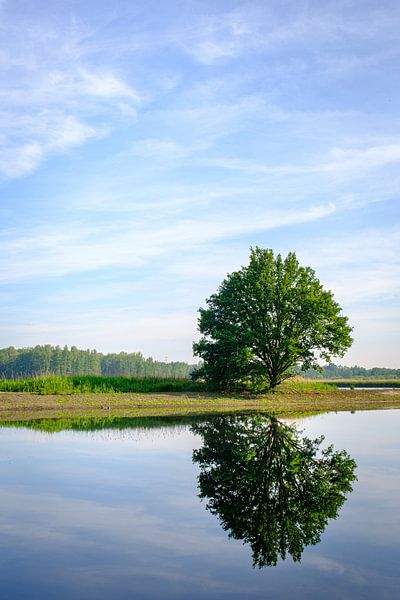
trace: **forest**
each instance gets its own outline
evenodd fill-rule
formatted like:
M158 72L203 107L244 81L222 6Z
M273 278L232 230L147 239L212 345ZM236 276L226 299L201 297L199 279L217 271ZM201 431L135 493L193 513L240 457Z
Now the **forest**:
M372 378L375 379L395 379L400 378L400 369L396 369L381 367L375 367L368 369L357 365L349 367L337 365L333 363L323 366L321 371L310 369L302 373L303 376L313 379L353 379L357 378L368 379Z
M0 379L11 379L50 375L89 375L112 376L145 377L187 378L194 366L183 362L165 362L157 361L152 358L146 358L139 352L129 353L125 352L104 354L95 350L82 350L75 347L43 345L19 349L12 347L0 349Z
M0 349L0 379L11 379L51 375L84 375L173 378L187 378L197 365L177 361L173 362L161 362L150 357L146 358L139 352L102 353L95 350L84 350L66 346L38 345L34 347L22 348L9 347ZM310 369L304 372L299 371L299 375L314 379L386 378L391 379L400 377L400 369L393 369L381 367L376 367L369 369L359 366L342 366L333 364L323 366L321 371Z

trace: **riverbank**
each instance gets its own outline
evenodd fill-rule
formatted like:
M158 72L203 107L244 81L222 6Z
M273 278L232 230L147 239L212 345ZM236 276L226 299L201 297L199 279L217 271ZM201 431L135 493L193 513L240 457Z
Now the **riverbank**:
M18 421L49 418L114 417L181 416L188 415L217 414L239 412L273 412L280 416L335 411L350 411L395 408L400 408L400 390L346 390L338 390L303 391L289 391L285 390L263 395L250 395L211 393L99 393L52 395L42 395L23 392L0 392L0 421Z

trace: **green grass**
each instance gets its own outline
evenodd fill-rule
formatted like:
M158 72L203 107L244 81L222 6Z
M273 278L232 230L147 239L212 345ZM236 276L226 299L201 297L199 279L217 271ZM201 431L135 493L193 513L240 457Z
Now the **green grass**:
M291 381L277 388L276 393L252 394L247 392L237 393L221 393L209 391L173 392L104 392L104 387L101 392L40 394L24 391L4 391L0 393L0 421L6 422L42 419L57 419L72 418L76 419L97 418L104 419L148 417L178 417L196 415L222 414L236 412L273 412L279 415L290 415L341 410L361 410L400 407L400 388L392 390L386 389L350 390L336 389L331 385L324 385L298 381Z
M183 392L202 391L206 389L204 384L183 379L149 377L145 378L88 376L47 376L24 379L4 380L0 382L0 391L7 392L28 392L42 395L63 394L106 393L130 393Z
M26 392L43 395L63 394L106 393L143 393L180 392L203 392L208 390L207 384L200 382L194 382L188 379L149 377L138 378L134 377L75 376L46 376L23 379L4 380L0 381L0 392ZM337 384L310 380L294 379L283 384L278 388L288 393L294 393L312 391L325 391L334 389Z
M323 382L315 380L308 380L300 378L294 378L286 381L276 388L278 392L289 393L298 394L296 393L319 392L324 392L331 391L337 387L336 382Z
M205 383L192 381L188 379L149 377L116 377L94 376L86 376L45 376L22 379L0 380L0 392L25 392L43 395L63 395L93 393L100 394L105 393L159 393L168 392L172 393L201 392L211 391ZM339 380L325 381L297 378L289 380L278 386L277 391L292 394L312 392L325 392L342 387L393 387L400 388L400 380ZM250 393L245 389L237 390L237 392Z
M212 415L240 413L273 413L278 416L294 418L303 415L334 411L350 411L400 408L400 390L337 390L332 389L327 391L300 392L296 393L279 391L275 394L252 396L248 394L188 393L162 393L154 394L130 393L51 395L11 392L0 393L0 426L24 426L30 422L35 428L35 422L41 430L53 431L72 428L81 429L119 427L133 418L138 425L145 426L147 418L152 418L153 422L167 418L173 423L175 419L196 418L207 418Z

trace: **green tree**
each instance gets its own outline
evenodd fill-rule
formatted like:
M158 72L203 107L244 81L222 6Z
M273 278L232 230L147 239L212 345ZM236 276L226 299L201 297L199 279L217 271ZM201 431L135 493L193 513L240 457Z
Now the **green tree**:
M319 542L329 520L337 517L338 512L352 488L351 484L355 479L355 462L345 451L335 452L331 446L324 449L319 448L324 437L313 440L301 436L295 428L279 422L276 417L258 416L218 417L206 423L192 426L193 431L203 437L203 447L193 452L193 461L200 465L199 483L200 497L207 499L207 509L218 517L223 528L232 537L250 545L253 556L253 565L260 567L276 565L280 556L284 560L287 554L291 555L294 561L300 561L304 548Z
M284 260L279 253L275 258L273 250L264 250L257 247L251 250L249 265L228 275L219 288L207 301L208 308L200 308L199 329L203 336L193 347L195 354L203 359L203 365L193 373L194 378L203 378L216 387L224 388L241 383L251 383L254 389L273 388L295 373L294 366L304 370L318 366L317 359L323 359L329 362L333 356L342 356L352 343L351 330L331 292L324 289L311 268L300 266L294 253L290 253Z
M0 349L0 378L15 378L54 374L55 375L86 375L167 377L186 378L195 366L182 362L166 363L144 358L140 352L130 353L122 352L118 354L103 354L93 350L81 350L72 345L72 348L47 345L43 346L38 345L33 348L25 348L17 349L13 347Z

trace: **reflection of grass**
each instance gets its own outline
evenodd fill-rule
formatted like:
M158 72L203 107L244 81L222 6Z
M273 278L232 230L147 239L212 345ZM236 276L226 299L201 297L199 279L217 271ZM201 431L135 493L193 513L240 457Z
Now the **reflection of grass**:
M0 421L16 421L43 418L120 417L174 416L212 414L250 411L259 412L274 412L278 415L292 415L302 413L347 410L357 410L400 407L400 390L339 390L328 388L314 388L301 391L289 384L280 388L276 393L253 396L245 394L189 393L123 393L46 395L6 392L0 393Z
M188 425L204 421L206 416L192 416L145 417L97 417L69 418L37 419L29 420L0 422L0 427L27 427L31 429L52 433L60 431L70 430L75 431L95 431L105 429L113 429L122 430L128 428L133 428L150 429L162 427L170 427Z

